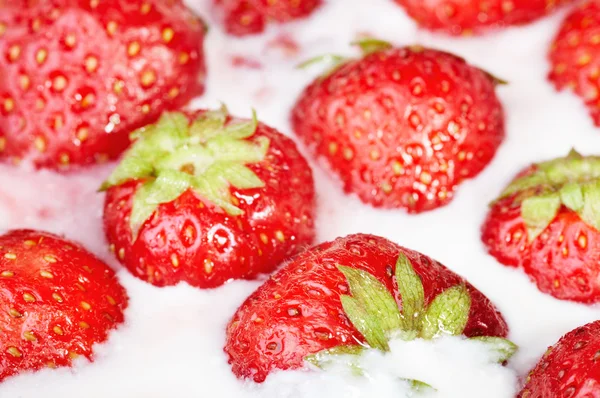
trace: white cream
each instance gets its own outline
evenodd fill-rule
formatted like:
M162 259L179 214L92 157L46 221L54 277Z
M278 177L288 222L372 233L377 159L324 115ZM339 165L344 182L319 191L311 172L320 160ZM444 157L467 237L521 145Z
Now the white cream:
M572 146L585 154L600 153L600 130L595 129L580 100L569 94L557 94L546 80L546 53L562 14L524 28L514 28L480 38L467 39L447 38L419 31L392 0L331 0L309 19L282 26L271 26L264 35L238 40L225 35L207 12L209 0L188 0L212 24L206 45L209 73L207 94L193 103L197 106L215 106L223 100L234 114L249 117L253 106L262 120L291 135L288 113L300 91L319 73L319 67L306 71L293 68L301 61L322 53L358 54L347 44L364 32L400 45L417 43L453 52L511 83L497 89L506 109L507 137L496 158L480 176L462 185L453 203L439 210L413 217L398 211L377 211L342 193L337 182L313 162L319 196L318 241L357 232L378 234L436 258L477 286L501 309L511 329L511 339L522 348L506 368L493 364L485 347L456 338L447 338L433 344L420 341L394 343L392 353L385 356L375 353L366 359L369 378L355 378L340 371L324 372L293 371L276 373L260 386L238 381L232 374L222 351L225 324L243 300L260 282L234 282L213 291L196 290L187 285L162 289L140 282L119 267L108 252L101 227L102 195L95 192L110 166L68 176L0 166L0 230L22 227L45 229L78 240L115 267L131 298L126 325L112 334L108 343L97 347L97 360L92 364L81 361L75 369L48 370L13 377L0 384L0 398L64 398L85 396L89 398L286 397L402 397L411 392L396 377L418 378L439 388L436 397L513 398L518 380L562 334L600 316L599 308L558 301L539 292L522 272L502 266L484 252L478 233L488 204L516 172L529 163L566 154ZM231 66L235 55L261 62L262 69ZM298 42L297 53L273 42L284 34Z

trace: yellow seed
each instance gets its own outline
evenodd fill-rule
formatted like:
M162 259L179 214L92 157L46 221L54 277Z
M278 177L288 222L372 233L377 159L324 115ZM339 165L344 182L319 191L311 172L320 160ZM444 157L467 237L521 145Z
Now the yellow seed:
M36 245L36 242L33 240L26 240L25 239L24 244L27 248L30 248Z
M177 255L176 254L172 254L170 257L173 267L179 267L179 260Z
M214 266L214 263L209 259L205 259L204 262L204 269L207 274L211 274L213 270Z
M142 113L147 114L150 112L150 108L151 109L149 104L144 104L141 109L142 111Z
M30 78L26 75L20 75L19 78L19 84L21 88L21 89L25 91L29 89L31 83Z
M82 300L80 304L81 306L84 310L89 311L91 309L91 305L88 303L84 301L83 302Z
M53 79L52 86L56 91L60 92L64 90L66 88L67 84L67 80L64 76L60 75Z
M120 248L118 251L118 255L119 259L123 260L125 256L125 250L124 248Z
M59 155L59 160L61 164L65 165L70 163L70 156L67 154L65 153L63 153Z
M63 329L59 326L54 326L53 329L54 333L56 333L58 335L63 335L64 333Z
M588 53L586 53L582 55L577 59L577 64L581 66L582 66L586 65L590 63L592 59L592 56Z
M580 248L585 249L587 246L587 237L584 235L580 235L577 241Z
M4 256L4 258L11 260L15 260L17 258L16 254L12 253L5 253Z
M14 276L14 272L6 270L0 273L0 276L7 278L13 277Z
M47 50L43 49L38 50L38 51L35 56L36 61L38 64L42 64L46 61L48 53Z
M14 357L19 358L23 355L22 354L19 349L13 346L12 346L7 349L7 352Z
M155 83L156 79L156 74L151 70L147 70L142 73L140 80L143 87L148 87Z
M113 253L115 252L115 246L114 244L110 244L109 246L109 250Z
M84 329L88 329L90 327L88 323L83 321L81 321L80 323L79 321L79 326Z
M6 139L4 137L0 137L0 152L4 151L4 150L6 146Z
M179 63L183 65L188 63L190 57L188 53L184 52L181 52L179 56Z
M9 310L9 314L14 317L17 318L23 317L22 316L22 314L17 310L13 308L10 308Z
M14 110L15 104L14 100L11 98L5 98L3 106L4 106L4 110L8 113L12 112Z
M401 175L404 171L404 169L401 163L397 161L394 161L392 164L392 169L395 175Z
M12 61L16 61L19 57L21 53L21 47L17 45L14 45L9 48L8 55L9 61L14 62Z
M0 37L2 37L5 33L7 28L5 24L4 23L0 23Z
M132 57L136 55L139 54L141 47L139 43L140 42L135 41L133 42L131 42L128 47L128 54L131 58Z
M49 263L55 263L57 262L57 258L55 256L51 255L45 255L44 258L45 261Z
M85 141L88 137L89 133L89 129L86 127L79 127L76 132L76 137L80 142Z
M276 239L280 241L280 242L284 242L285 240L285 236L283 232L279 230L278 229L275 233L275 235Z
M51 279L55 276L50 272L45 270L41 270L43 271L40 271L40 276L47 279Z
M98 60L96 57L92 56L87 56L84 62L86 70L87 72L92 73L97 70L98 64Z
M420 176L420 180L422 183L427 185L427 184L431 183L432 179L432 176L427 172L422 172Z
M168 94L170 98L174 98L178 96L179 94L179 89L176 87L174 87L170 89Z
M328 147L330 155L334 155L337 153L338 149L338 144L335 142L330 142Z
M23 296L23 298L26 302L31 303L36 301L35 297L29 293L24 293Z
M118 26L116 22L112 21L108 21L106 29L108 33L111 36L115 34Z
M113 91L117 94L121 94L123 89L125 86L125 85L124 81L120 80L117 80L113 85Z
M74 352L69 352L69 355L70 359L74 359L73 360L78 358L79 356L80 355Z
M343 153L343 155L344 159L349 160L350 160L353 158L354 154L352 149L350 148L344 148Z
M151 9L151 5L147 3L143 3L140 8L140 12L145 15L149 13Z
M67 47L72 48L75 46L76 42L76 38L75 34L71 33L65 37L65 45L66 43Z
M23 333L23 337L28 341L36 341L37 339L35 335L32 331L26 331Z
M168 43L173 39L174 35L175 32L170 28L164 28L162 32L162 37L165 42Z
M106 297L108 302L110 303L108 304L114 305L112 306L116 305L116 301L115 300L112 296L108 295Z
M33 20L31 26L32 30L35 32L39 31L39 30L41 26L41 20L38 18L37 18Z
M46 142L43 136L37 136L34 140L34 145L39 152L44 152L46 148Z
M81 101L81 105L83 108L87 108L95 102L95 95L91 93L88 93Z
M55 292L55 293L52 294L53 299L58 302L61 303L63 302L63 299L61 295Z
M260 238L263 243L263 244L267 244L269 242L269 238L268 237L265 233L261 233L260 236Z
M386 182L381 185L381 187L382 191L386 194L390 194L392 192L393 188L389 183Z
M380 154L378 150L377 149L373 149L370 153L370 158L373 160L378 160L380 158Z

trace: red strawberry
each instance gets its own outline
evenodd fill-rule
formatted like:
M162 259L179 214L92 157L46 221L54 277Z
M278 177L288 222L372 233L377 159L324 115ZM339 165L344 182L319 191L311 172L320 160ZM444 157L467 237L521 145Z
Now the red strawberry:
M580 398L594 398L599 396L600 386L600 320L575 329L568 333L559 340L557 344L549 348L535 368L530 372L525 386L519 394L517 398L555 398L559 397Z
M549 78L558 90L571 89L584 100L596 125L600 127L600 98L599 94L600 86L598 82L600 75L600 56L598 56L600 47L600 1L587 1L577 8L565 19L552 45L549 56L552 67Z
M198 287L216 287L235 277L249 279L271 271L287 258L311 243L314 237L315 193L311 170L291 140L269 127L254 120L233 122L223 107L220 111L165 114L156 125L147 126L135 134L139 137L105 185L108 190L105 206L104 221L107 237L118 257L134 275L157 286L172 285L182 281Z
M497 80L459 58L450 54L418 47L400 48L389 48L389 44L368 39L360 44L369 53L361 59L347 61L327 76L316 79L302 94L292 112L291 120L296 133L318 156L324 157L343 182L345 190L356 194L365 202L377 207L394 208L402 207L414 213L430 210L446 204L453 198L455 189L463 180L477 175L493 157L504 136L503 110L493 90Z
M468 336L506 336L508 328L501 315L482 293L439 263L419 253L399 246L383 238L370 235L353 235L321 244L299 255L266 282L243 303L228 325L225 349L234 373L241 378L251 378L260 383L275 369L294 369L302 367L305 359L316 360L321 358L307 356L318 353L352 352L358 349L357 344L367 344L373 348L387 350L387 338L398 333L404 338L433 338L442 333L461 334Z
M212 0L223 16L226 31L233 35L240 36L263 32L268 22L277 22L282 23L308 16L321 4L322 0L279 0L275 1L271 0Z
M464 35L479 34L491 29L496 29L511 25L520 25L528 23L549 14L561 5L575 1L573 0L424 0L396 0L419 25L431 30L439 30L451 35Z
M110 268L79 245L48 233L28 230L14 230L0 237L0 337L0 381L6 377L27 370L36 370L46 367L69 366L74 358L83 356L91 360L93 355L93 345L105 341L109 332L123 322L123 312L127 305L127 295Z
M482 228L482 239L491 254L504 264L524 267L525 272L535 281L540 290L557 298L587 303L600 302L600 204L600 157L583 157L574 151L565 157L533 165L512 182L492 205L490 212Z
M203 91L204 63L202 48L205 26L178 0L58 0L44 1L22 0L21 4L2 2L0 8L0 159L17 163L22 159L31 159L36 166L65 169L72 165L84 165L117 157L129 144L128 134L134 129L156 120L163 110L179 107Z

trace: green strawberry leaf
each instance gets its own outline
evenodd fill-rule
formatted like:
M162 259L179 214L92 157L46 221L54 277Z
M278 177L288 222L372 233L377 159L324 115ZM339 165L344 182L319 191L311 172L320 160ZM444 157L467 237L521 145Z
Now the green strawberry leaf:
M562 186L559 192L560 198L561 203L573 211L578 212L583 208L584 204L584 200L582 190L580 185L573 182L569 182Z
M479 342L484 344L490 348L494 352L496 356L495 360L499 363L502 363L509 360L518 350L518 346L509 340L499 337L485 336L471 337L470 340Z
M402 253L400 253L396 263L395 275L399 293L402 300L402 315L404 323L403 330L417 330L424 306L424 289L421 279L414 269L408 258Z
M393 334L402 328L402 317L395 300L386 287L378 280L366 271L340 265L337 267L346 277L352 296L342 295L341 300L344 310L350 321L363 336L371 347L384 351L389 351L388 341Z
M244 212L233 203L230 191L231 186L241 189L260 188L266 184L246 165L262 162L266 157L270 143L266 137L259 137L252 139L258 127L258 121L254 110L252 120L236 122L227 124L228 114L226 106L222 106L219 110L205 112L190 123L188 116L181 113L165 113L156 124L147 126L132 133L132 138L136 140L106 182L101 187L102 191L130 180L142 180L146 181L134 197L130 225L133 236L137 237L140 227L154 212L160 204L174 200L189 188L206 200L219 207L232 216L240 215Z
M391 43L379 39L373 38L364 38L350 43L359 47L364 55L367 55L384 50L390 49L393 47Z
M427 383L424 382L419 380L411 379L404 379L404 378L400 380L407 382L412 390L416 393L420 394L424 393L428 393L437 391L436 389Z
M471 305L471 298L466 286L460 285L449 288L434 298L427 309L422 319L421 326L421 337L425 339L433 339L445 334L454 336L462 334L466 326L469 316Z
M582 186L583 196L583 206L579 212L581 219L587 224L593 227L598 231L600 231L600 181L595 181L595 182L586 184Z
M521 215L526 225L529 239L531 241L541 234L556 216L560 208L561 204L560 196L557 194L548 194L550 195L538 196L532 196L527 198L522 202L521 209Z
M138 232L142 225L154 212L159 204L172 201L177 198L191 186L191 176L181 172L169 170L163 173L155 180L146 182L135 194L130 219L130 224L134 238L137 238Z
M304 360L321 369L327 369L336 363L340 363L341 358L345 360L345 364L351 369L355 375L362 375L363 372L360 366L360 356L366 351L365 347L358 345L342 345L329 349L323 350L314 354L309 355L304 358Z

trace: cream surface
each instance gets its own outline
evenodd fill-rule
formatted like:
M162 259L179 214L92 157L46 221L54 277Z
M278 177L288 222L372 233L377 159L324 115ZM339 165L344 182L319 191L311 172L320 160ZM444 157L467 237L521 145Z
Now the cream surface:
M562 334L589 321L600 318L600 308L559 301L539 292L522 272L502 266L484 252L478 233L488 204L516 172L529 163L564 155L573 147L585 154L600 153L600 135L579 100L570 94L557 94L546 80L546 52L563 13L524 28L513 28L481 38L463 39L440 37L419 30L392 0L330 0L309 19L282 26L273 26L263 35L245 39L226 37L210 14L207 0L188 1L212 26L206 45L209 73L207 93L192 105L212 108L224 101L235 115L248 116L255 107L261 120L291 135L288 113L300 91L320 72L318 68L307 70L294 69L300 61L325 53L358 54L348 44L360 34L370 34L400 45L417 43L455 53L511 83L497 89L506 111L507 137L493 162L479 177L463 184L451 205L426 214L410 216L400 211L378 211L360 203L356 198L344 195L337 181L313 162L319 196L318 237L319 242L355 232L374 233L432 256L468 279L500 307L511 329L510 339L522 348L506 368L493 363L493 356L482 345L457 338L445 338L435 343L395 341L391 354L370 353L363 364L368 377L359 378L348 375L343 366L325 373L308 370L276 373L260 386L235 380L222 350L225 325L243 299L258 286L259 282L233 282L217 290L201 291L185 285L159 289L133 278L112 259L103 236L101 219L103 196L95 191L113 165L69 175L0 166L0 230L25 227L47 230L78 240L115 267L131 298L125 325L111 335L109 342L97 348L96 363L81 362L73 369L48 370L13 377L0 384L0 398L79 397L145 398L230 397L409 397L413 393L399 378L420 379L436 387L435 397L473 397L506 398L514 396L520 378Z

